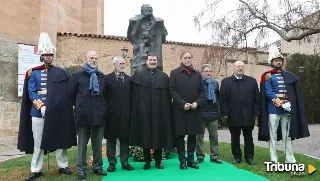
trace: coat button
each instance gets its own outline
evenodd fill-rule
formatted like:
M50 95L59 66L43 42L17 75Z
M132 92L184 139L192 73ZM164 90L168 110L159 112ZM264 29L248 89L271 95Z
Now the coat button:
M242 89L241 87L240 90Z
M242 99L244 97L239 97Z

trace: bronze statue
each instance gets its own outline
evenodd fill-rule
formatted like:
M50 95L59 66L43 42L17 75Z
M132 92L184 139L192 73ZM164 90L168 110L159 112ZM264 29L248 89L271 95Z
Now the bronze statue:
M167 31L164 25L163 19L153 16L153 10L151 6L147 4L143 4L141 8L141 14L137 15L129 20L129 26L127 32L127 36L128 40L132 43L133 47L133 56L131 59L131 75L134 75L134 73L142 68L145 64L148 52L155 52L158 57L158 64L157 69L163 70L162 51L162 45L166 40Z

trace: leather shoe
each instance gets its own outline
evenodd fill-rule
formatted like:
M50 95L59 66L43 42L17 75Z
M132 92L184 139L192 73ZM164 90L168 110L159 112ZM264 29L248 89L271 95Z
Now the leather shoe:
M125 164L127 165L123 165L122 168L123 169L130 171L135 169L129 164Z
M144 170L149 170L150 168L150 163L148 162L146 162L143 167Z
M164 167L162 163L156 163L155 165L157 169L164 169Z
M44 174L41 172L32 172L34 173L30 173L32 174L26 178L25 181L31 181L37 178L42 176Z
M111 163L107 169L107 172L114 172L116 169L116 167L112 164Z
M199 158L194 162L197 164L203 163L204 161L204 159L199 159Z
M248 158L247 160L246 158L246 162L250 165L253 165L254 163L253 159L252 158Z
M73 171L69 168L68 167L64 168L60 168L59 171L60 174L71 175L72 175Z
M187 168L186 164L184 163L180 163L180 167L179 168L183 170L186 170Z
M239 158L234 158L236 159L232 162L236 164L237 164L241 163L241 159Z
M93 173L99 175L103 176L107 176L107 173L105 172L100 168L101 169L93 169Z
M197 164L193 163L188 163L187 166L195 169L199 169L199 166Z
M224 163L220 160L216 158L217 159L210 159L210 163L211 162L218 164L220 164Z
M80 170L82 171L79 171L78 176L78 180L81 180L86 178L86 172L84 170Z

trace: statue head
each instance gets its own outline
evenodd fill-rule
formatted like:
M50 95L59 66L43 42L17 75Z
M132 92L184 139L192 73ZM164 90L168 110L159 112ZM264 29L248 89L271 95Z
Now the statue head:
M144 17L149 17L153 16L153 11L152 7L148 4L143 4L141 7L141 15L146 16Z

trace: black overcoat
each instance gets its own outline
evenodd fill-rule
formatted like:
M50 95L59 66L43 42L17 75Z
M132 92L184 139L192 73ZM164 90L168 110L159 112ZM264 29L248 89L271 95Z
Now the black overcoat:
M234 75L226 78L222 80L221 85L220 94L220 98L221 116L228 116L228 126L254 126L255 124L254 116L260 116L260 105L259 90L257 82L254 78L249 76L243 75L241 79L237 79Z
M202 116L200 110L201 105L205 102L205 94L203 81L202 76L199 71L193 70L191 72L191 76L188 76L186 72L181 66L171 71L170 78L170 89L171 95L173 99L174 119L175 125L175 133L177 136L203 134L202 127ZM195 102L199 105L195 110L191 110L185 111L183 106L187 103L191 104Z
M82 69L72 74L69 86L70 98L72 103L75 107L75 123L76 127L83 126L105 126L106 113L105 92L104 94L105 88L105 83L104 76L105 76L102 72L98 71L96 74L98 79L100 94L96 96L91 95L91 91L89 91L90 77L89 73Z
M283 78L291 105L290 123L290 127L289 136L293 140L310 136L307 122L305 112L304 101L298 87L298 81L296 77L293 73L287 71L283 71L282 74ZM258 141L269 141L268 113L267 106L267 98L265 92L265 73L274 73L272 69L262 74L260 84L261 94L260 92L261 106L261 115L259 118L259 122L258 127L259 125ZM277 139L278 141L282 139L281 132L281 125L278 128L278 134Z
M130 107L131 104L130 99L130 85L131 77L125 73L124 76L123 86L119 85L115 72L105 75L105 82L106 90L105 94L107 107L107 114L105 131L104 136L107 139L115 139L120 138L129 139Z
M47 100L44 126L43 131L43 135L40 149L54 151L57 149L66 149L77 145L76 135L74 123L73 121L74 119L72 107L67 90L68 90L69 77L67 72L63 69L55 66L53 66L48 69L47 76ZM34 149L34 143L32 129L32 120L30 115L32 103L29 97L28 88L28 82L30 74L26 73L26 76L24 82L24 88L22 97L20 117L20 121L18 139L17 149L23 151L27 154L32 154ZM34 70L41 70L45 69L44 65L31 69Z
M131 146L139 146L145 148L157 149L164 148L173 148L174 144L172 111L172 100L169 89L169 77L163 71L155 69L152 72L146 67L139 71L132 77L131 91L132 95L130 134L129 141Z

